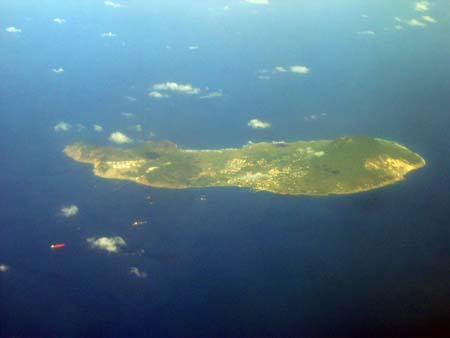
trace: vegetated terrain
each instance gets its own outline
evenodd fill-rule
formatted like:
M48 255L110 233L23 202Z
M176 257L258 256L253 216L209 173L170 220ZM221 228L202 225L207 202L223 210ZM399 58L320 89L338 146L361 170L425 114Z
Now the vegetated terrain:
M333 140L251 143L239 148L230 148L211 150L183 150L173 143L167 141L143 143L132 149L104 147L78 143L65 147L65 154L77 161L94 164L94 174L102 177L116 179L126 179L150 186L169 188L182 188L220 186L236 186L282 194L300 194L313 195L344 194L369 190L391 184L403 179L406 174L425 165L425 159L403 146L394 142L365 136L345 136Z

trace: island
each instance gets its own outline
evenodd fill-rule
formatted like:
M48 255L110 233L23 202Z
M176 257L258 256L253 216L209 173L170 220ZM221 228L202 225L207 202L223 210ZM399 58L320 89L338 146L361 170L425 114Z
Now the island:
M425 165L424 159L404 146L392 141L365 136L344 136L333 140L249 143L239 148L231 148L204 150L183 149L169 141L149 142L140 144L133 148L104 147L82 143L76 143L66 147L63 152L76 161L92 164L94 174L105 178L127 180L153 187L182 189L187 188L220 187L232 186L246 188L257 191L266 191L278 194L301 195L314 195L347 194L371 190L395 183L404 179L406 174Z

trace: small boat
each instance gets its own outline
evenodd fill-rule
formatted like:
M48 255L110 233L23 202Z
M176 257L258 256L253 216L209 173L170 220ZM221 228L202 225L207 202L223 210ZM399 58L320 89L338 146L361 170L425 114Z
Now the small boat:
M59 249L65 247L65 243L56 243L58 244L54 244L50 245L50 248L53 249Z

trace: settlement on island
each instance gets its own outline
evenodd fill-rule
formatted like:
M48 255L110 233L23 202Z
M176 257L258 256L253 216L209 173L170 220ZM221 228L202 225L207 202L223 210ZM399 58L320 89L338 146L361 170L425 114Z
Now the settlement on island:
M106 178L128 180L149 186L165 188L196 188L218 186L234 186L279 194L310 195L347 194L375 189L403 180L408 173L424 166L426 162L421 156L402 145L392 141L364 136L346 136L331 140L250 143L240 148L230 148L210 150L185 150L168 141L142 143L134 148L116 148L77 143L68 146L63 150L68 156L77 161L92 164L95 175Z

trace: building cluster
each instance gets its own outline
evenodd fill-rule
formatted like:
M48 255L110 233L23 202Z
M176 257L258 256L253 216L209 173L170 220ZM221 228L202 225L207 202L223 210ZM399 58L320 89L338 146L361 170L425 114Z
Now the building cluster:
M247 166L247 160L245 159L239 158L235 158L228 161L225 167L225 169L221 170L220 173L225 174L234 174L240 171L241 171L241 169Z
M107 161L105 162L106 164L114 169L129 169L141 166L141 165L147 161L144 160L135 160L131 161Z

